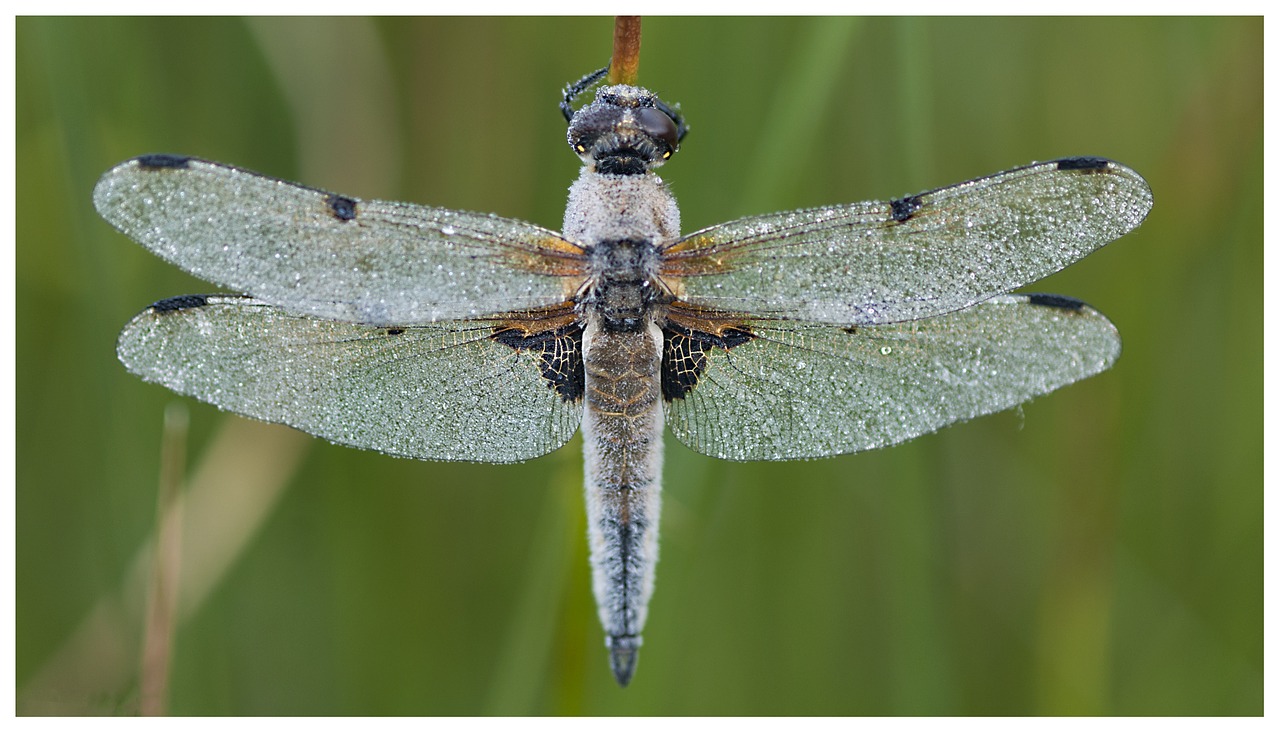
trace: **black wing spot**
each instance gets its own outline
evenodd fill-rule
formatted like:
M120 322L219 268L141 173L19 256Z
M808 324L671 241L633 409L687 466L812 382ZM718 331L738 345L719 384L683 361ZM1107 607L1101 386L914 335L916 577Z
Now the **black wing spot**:
M396 327L387 328L385 332L387 336L395 336L402 335L405 331L405 329Z
M843 332L849 335L856 335L858 332L858 327L853 325L842 328Z
M719 335L693 330L669 322L662 328L665 334L661 372L661 382L664 401L672 401L683 398L695 388L706 368L708 361L707 352L714 348L729 350L753 340L755 336L746 329L727 328Z
M731 349L755 339L755 335L744 329L726 328L719 337L712 337L715 341L714 345L726 349Z
M175 155L171 154L148 154L140 156L135 159L138 165L143 169L151 170L162 169L184 169L189 168L189 164L192 158L188 156Z
M1113 162L1107 159L1098 157L1076 157L1057 160L1058 171L1079 171L1089 173L1094 173L1107 171L1114 167Z
M1086 304L1079 300L1065 296L1053 294L1041 294L1030 294L1026 295L1028 304L1039 306L1049 307L1076 312L1082 311Z
M518 351L532 350L539 353L541 374L548 385L566 402L575 402L581 399L585 391L585 372L582 357L582 326L575 323L559 329L530 334L516 328L501 328L490 335L495 341Z
M356 216L356 210L357 202L353 199L335 194L330 194L325 198L325 202L334 216L339 219L345 221L353 220Z
M923 201L919 195L905 197L891 201L892 216L895 221L899 223L905 222L912 218L924 205Z
M169 298L159 301L150 306L151 311L157 314L160 314L206 306L208 302L208 296L198 295L184 295Z

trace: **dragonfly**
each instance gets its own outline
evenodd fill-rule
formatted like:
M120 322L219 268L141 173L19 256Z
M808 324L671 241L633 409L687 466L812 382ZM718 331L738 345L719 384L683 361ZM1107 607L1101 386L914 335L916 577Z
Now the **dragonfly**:
M1109 368L1121 352L1117 329L1100 312L1071 297L1010 292L1055 272L1138 227L1153 205L1149 185L1136 171L1103 157L1079 157L1040 162L906 197L752 216L681 235L678 203L656 171L677 152L688 128L680 112L641 86L599 83L607 67L566 88L560 105L568 123L567 141L582 162L559 232L496 215L350 197L192 157L151 153L122 163L103 174L92 195L98 211L113 227L169 262L232 293L167 298L146 308L122 329L116 352L127 369L143 379L250 418L288 425L338 444L430 461L517 462L549 454L581 430L593 585L612 673L622 687L632 680L653 587L657 555L664 428L695 452L735 461L808 459L882 448L979 416L1007 409ZM595 99L574 109L577 98L595 86Z

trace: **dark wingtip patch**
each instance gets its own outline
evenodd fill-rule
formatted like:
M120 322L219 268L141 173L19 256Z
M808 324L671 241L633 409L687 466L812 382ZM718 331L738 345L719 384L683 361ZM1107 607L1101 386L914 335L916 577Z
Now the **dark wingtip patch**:
M1050 307L1075 312L1080 312L1086 307L1085 303L1079 300L1065 296L1053 294L1027 294L1027 302L1031 305Z
M192 158L187 156L168 154L149 154L140 156L135 159L140 168L151 170L164 169L187 169Z
M914 195L892 200L890 204L894 221L901 223L908 221L923 207L923 202L919 195Z
M1075 157L1061 159L1057 161L1058 170L1067 171L1098 172L1109 170L1114 166L1113 162L1107 159L1099 157Z
M208 296L198 295L184 295L169 298L159 301L150 306L150 310L155 313L159 314L206 306L208 301Z
M356 216L356 210L357 202L350 198L334 194L331 194L326 197L325 201L329 208L331 213L337 218L343 221L348 221L353 220Z

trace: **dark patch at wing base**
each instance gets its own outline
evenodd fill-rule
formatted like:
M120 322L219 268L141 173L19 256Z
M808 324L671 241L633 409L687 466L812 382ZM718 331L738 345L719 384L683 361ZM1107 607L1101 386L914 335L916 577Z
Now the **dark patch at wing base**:
M725 328L720 335L690 329L669 321L663 327L664 341L661 371L661 381L663 397L668 402L684 398L697 384L707 365L707 352L713 348L728 350L748 342L756 337L748 331L735 328Z
M139 166L144 169L184 169L189 167L191 157L187 156L170 154L149 154L140 156L135 159Z
M582 328L577 322L557 329L533 333L528 333L518 328L500 327L490 336L493 340L518 351L533 350L539 353L541 374L548 385L566 402L575 402L581 399L585 391L585 373L582 355Z

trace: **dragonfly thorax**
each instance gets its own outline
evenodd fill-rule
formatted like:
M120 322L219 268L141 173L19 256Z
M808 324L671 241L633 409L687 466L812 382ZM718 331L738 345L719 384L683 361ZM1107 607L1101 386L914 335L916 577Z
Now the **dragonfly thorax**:
M602 174L625 175L643 174L663 164L676 150L684 130L674 112L654 94L643 88L624 85L602 87L593 102L574 113L568 129L568 142L581 159Z
M670 296L655 285L660 253L651 241L624 239L596 243L589 251L591 277L588 288L580 302L582 306L600 317L602 326L607 331L637 332L643 329L654 305L670 301Z

